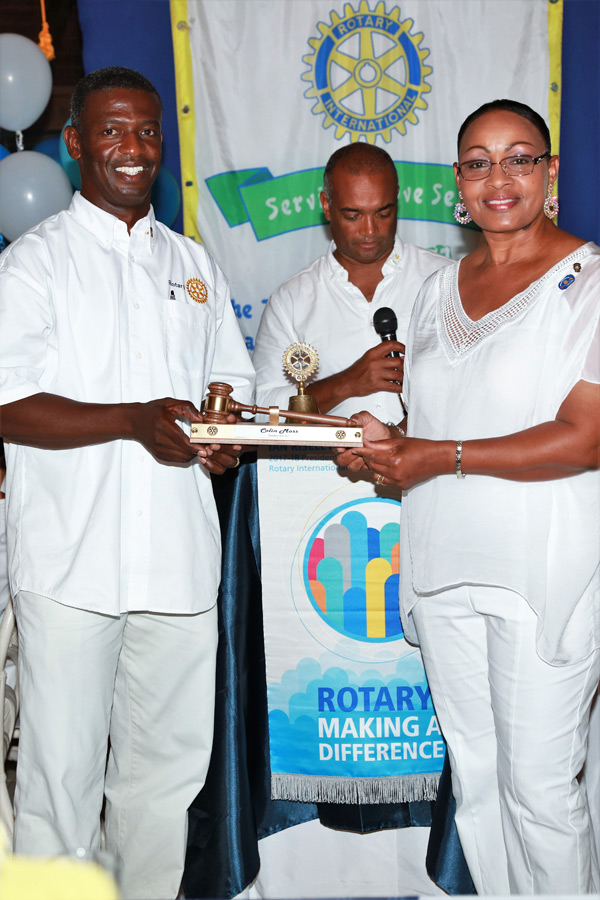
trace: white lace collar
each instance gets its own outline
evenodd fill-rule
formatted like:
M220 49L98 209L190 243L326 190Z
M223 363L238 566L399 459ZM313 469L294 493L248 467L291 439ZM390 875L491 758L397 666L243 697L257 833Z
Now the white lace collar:
M446 267L442 273L442 288L437 315L438 332L440 341L449 360L456 360L463 358L475 349L487 336L519 318L537 297L542 287L563 269L570 266L588 254L595 245L589 241L561 260L538 279L530 284L525 290L508 300L505 304L478 320L472 320L464 310L459 293L458 282L460 265Z

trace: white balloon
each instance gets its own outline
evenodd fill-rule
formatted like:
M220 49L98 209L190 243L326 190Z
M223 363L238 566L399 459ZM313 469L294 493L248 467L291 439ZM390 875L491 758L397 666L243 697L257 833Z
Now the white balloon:
M52 77L50 65L41 49L31 40L21 35L9 33L0 34L0 127L10 131L21 131L32 125L39 117L47 106L52 91Z
M59 163L44 154L31 151L14 152L0 161L0 232L10 241L14 240L26 231L46 218L68 207L71 201L73 190L68 177Z

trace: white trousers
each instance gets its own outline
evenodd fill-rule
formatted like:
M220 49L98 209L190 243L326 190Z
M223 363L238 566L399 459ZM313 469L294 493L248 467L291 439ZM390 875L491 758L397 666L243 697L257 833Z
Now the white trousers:
M491 895L522 894L580 894L599 889L585 792L577 780L585 759L591 701L600 677L600 653L572 666L554 667L542 661L535 651L536 617L522 596L501 588L469 585L420 598L413 613L436 713L449 750L457 808L456 823L465 856L478 893Z
M217 608L194 616L138 613L112 617L68 607L37 595L21 592L16 599L15 607L19 636L19 669L22 707L15 801L15 851L51 855L74 851L80 847L93 852L99 847L101 809L106 796L105 818L106 848L116 863L125 900L173 900L178 893L183 871L187 833L187 808L203 785L209 762L213 735Z

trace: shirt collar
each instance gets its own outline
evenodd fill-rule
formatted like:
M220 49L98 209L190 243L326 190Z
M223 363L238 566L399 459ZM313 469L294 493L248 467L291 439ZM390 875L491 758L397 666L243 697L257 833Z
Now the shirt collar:
M391 253L382 265L382 273L384 277L397 269L402 269L404 258L404 246L400 237L396 233L394 244ZM334 255L336 247L335 242L331 240L326 256L328 266L334 279L341 281L348 281L348 272L337 260Z
M73 195L69 211L80 224L95 237L106 249L110 249L115 242L121 242L128 238L127 226L123 221L102 209L84 198L78 190ZM157 238L157 228L156 219L151 205L148 215L136 222L131 231L131 236L135 235L138 242L146 236L149 248L153 252Z
M396 235L394 245L390 254L382 267L382 274L385 276L393 271L402 269L404 261L404 245L397 233Z

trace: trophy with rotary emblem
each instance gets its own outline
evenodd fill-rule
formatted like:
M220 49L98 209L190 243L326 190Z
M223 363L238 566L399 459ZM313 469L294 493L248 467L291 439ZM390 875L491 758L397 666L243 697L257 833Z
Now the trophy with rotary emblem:
M301 342L290 345L283 354L283 364L287 374L298 381L298 393L290 398L289 409L281 410L277 407L261 407L239 403L231 398L232 386L222 383L210 383L202 408L204 423L192 423L190 441L196 443L304 445L332 447L343 446L362 446L362 429L353 423L351 419L320 414L314 397L305 392L305 383L318 369L318 354L309 344ZM234 423L227 422L228 414L240 412L268 415L268 423L241 421Z

